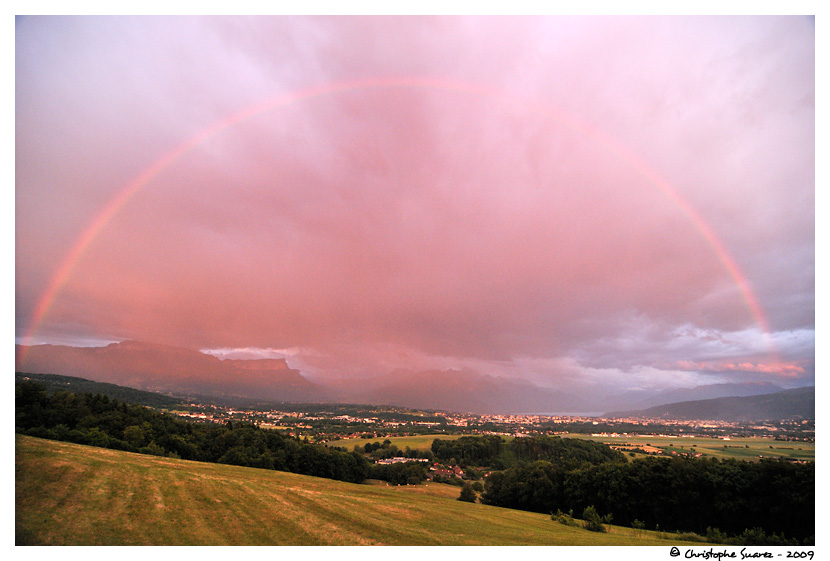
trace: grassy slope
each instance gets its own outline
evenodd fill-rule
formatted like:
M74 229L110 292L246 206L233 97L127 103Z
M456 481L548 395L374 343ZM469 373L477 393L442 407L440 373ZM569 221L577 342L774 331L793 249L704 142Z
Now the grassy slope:
M392 488L379 485L358 485L287 473L154 457L38 439L17 435L15 456L16 544L93 545L582 545L670 545L655 534L611 526L609 533L599 534L559 524L544 515L456 501L458 491L441 486Z

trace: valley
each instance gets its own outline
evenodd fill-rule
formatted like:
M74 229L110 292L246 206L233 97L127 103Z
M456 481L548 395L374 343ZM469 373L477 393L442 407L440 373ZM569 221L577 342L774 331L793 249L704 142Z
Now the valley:
M793 420L747 426L707 422L703 428L721 435L692 434L688 425L622 420L617 432L605 432L612 420L541 416L481 416L377 406L283 403L278 411L262 403L252 410L182 401L153 408L140 403L158 399L151 394L67 377L18 373L16 377L16 430L17 434L118 451L175 460L254 468L360 484L426 489L428 485L449 484L459 491L458 501L547 514L566 525L576 525L574 509L599 529L611 521L634 530L663 529L713 543L812 544L815 466L811 423ZM714 509L708 500L688 504L689 493L718 496ZM17 441L16 458L25 459L31 451ZM613 497L603 491L609 479L617 480ZM72 394L73 385L105 392ZM16 503L26 510L41 507L28 505L20 492ZM121 395L137 402L129 405L105 393ZM732 513L733 504L744 504L740 518ZM146 472L147 484L157 485L157 475ZM754 489L764 487L767 493L753 497ZM642 495L642 485L647 485L651 493ZM531 485L532 494L521 490ZM638 427L625 433L623 427Z
M458 487L433 483L414 486L359 485L282 472L149 456L17 435L15 456L16 480L15 528L17 545L446 545L492 546L521 545L629 545L700 545L675 535L613 526L604 534L557 523L548 515L457 501Z

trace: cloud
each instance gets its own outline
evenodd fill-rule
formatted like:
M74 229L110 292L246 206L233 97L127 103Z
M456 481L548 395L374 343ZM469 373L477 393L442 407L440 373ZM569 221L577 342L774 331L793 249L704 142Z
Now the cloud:
M398 366L456 365L506 375L572 383L591 372L641 373L658 384L661 370L712 372L714 364L747 364L746 373L769 374L771 338L788 365L814 356L814 30L803 18L549 18L501 17L33 18L17 20L16 78L16 293L18 338L29 330L37 303L81 231L128 182L179 144L267 99L290 99L205 139L141 188L88 246L36 332L41 339L74 332L78 338L143 339L206 349L302 349L294 357L316 373L380 373ZM750 305L694 218L708 225L744 273L774 333L762 334ZM645 163L638 170L627 153Z
M780 363L770 364L763 364L748 362L738 363L700 363L689 361L680 361L675 365L677 369L683 370L717 372L733 372L754 373L775 374L782 377L797 377L805 372L805 368L796 364L784 364Z

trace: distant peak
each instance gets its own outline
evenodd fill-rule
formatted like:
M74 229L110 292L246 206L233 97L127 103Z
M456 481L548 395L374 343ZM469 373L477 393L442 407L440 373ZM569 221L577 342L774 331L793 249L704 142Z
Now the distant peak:
M113 343L107 346L113 347L130 348L145 348L153 345L137 340L124 340L124 341Z
M189 348L157 343L151 343L135 340L126 340L117 343L113 343L104 347L113 349L124 350L155 351L157 352L162 351L170 352L189 353L199 352Z

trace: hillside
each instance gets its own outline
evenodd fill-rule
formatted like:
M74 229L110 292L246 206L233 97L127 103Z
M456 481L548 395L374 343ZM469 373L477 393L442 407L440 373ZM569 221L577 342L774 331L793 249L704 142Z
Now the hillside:
M15 526L16 544L69 545L642 545L668 545L682 542L662 540L656 533L611 526L605 535L556 523L547 515L461 502L442 485L399 487L352 484L288 473L163 458L57 442L16 435Z
M68 391L74 393L82 393L101 394L125 403L148 406L158 408L171 408L182 404L182 400L154 392L148 392L114 384L93 381L77 377L48 374L34 374L15 372L15 383L25 380L35 381L43 385L47 393L51 394L60 391Z
M805 387L768 394L743 397L727 397L667 404L640 410L607 413L603 417L612 418L633 417L684 420L700 419L729 421L776 420L797 418L808 419L815 419L815 387Z
M769 382L751 382L710 384L688 388L677 388L668 390L654 391L642 389L605 397L603 401L605 410L640 410L667 404L689 401L695 401L725 397L742 397L774 393L785 389Z

